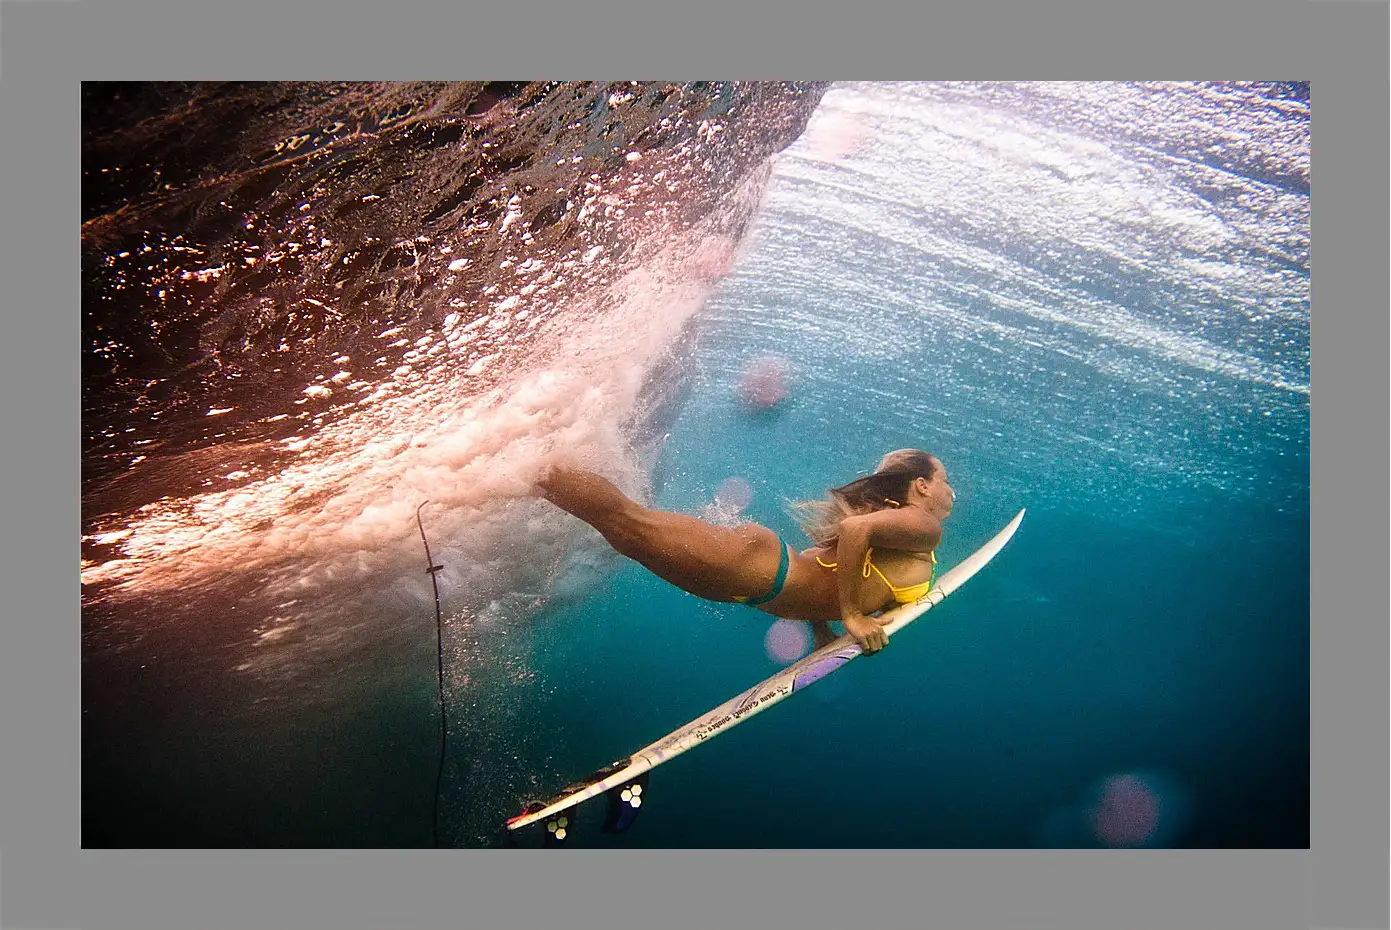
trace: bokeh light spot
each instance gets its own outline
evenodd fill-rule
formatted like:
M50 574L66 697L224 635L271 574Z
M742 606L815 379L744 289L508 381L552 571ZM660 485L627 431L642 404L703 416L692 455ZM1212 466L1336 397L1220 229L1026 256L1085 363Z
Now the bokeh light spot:
M809 624L803 622L790 620L780 620L770 625L765 635L765 650L771 659L786 666L810 652L812 641L812 632Z
M1158 822L1160 810L1160 799L1140 777L1130 773L1110 778L1103 784L1098 802L1090 814L1094 834L1103 842L1112 847L1130 847L1142 845L1154 835Z
M774 407L786 400L789 390L789 364L782 359L772 356L762 356L749 362L742 374L740 385L740 394L745 403L753 408L766 409Z
M753 496L753 491L749 482L739 477L730 477L721 482L714 495L715 502L719 507L737 512L741 511L751 503Z

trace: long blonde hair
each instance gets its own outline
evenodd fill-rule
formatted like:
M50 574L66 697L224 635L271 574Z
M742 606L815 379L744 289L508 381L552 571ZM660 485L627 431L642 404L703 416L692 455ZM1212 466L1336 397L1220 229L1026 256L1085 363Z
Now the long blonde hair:
M936 461L929 454L918 450L899 450L884 457L876 471L840 487L828 489L827 497L817 500L788 502L788 511L817 547L834 547L838 542L841 521L850 516L901 506L912 481L918 477L931 479L937 471Z

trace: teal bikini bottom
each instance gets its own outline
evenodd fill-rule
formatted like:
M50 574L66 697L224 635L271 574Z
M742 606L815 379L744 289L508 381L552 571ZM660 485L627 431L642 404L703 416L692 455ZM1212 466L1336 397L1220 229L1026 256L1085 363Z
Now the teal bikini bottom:
M771 590L764 596L754 598L739 596L734 597L735 601L752 607L766 603L776 598L781 592L784 586L788 572L790 561L789 555L790 547L782 538L778 537L781 549L781 558Z

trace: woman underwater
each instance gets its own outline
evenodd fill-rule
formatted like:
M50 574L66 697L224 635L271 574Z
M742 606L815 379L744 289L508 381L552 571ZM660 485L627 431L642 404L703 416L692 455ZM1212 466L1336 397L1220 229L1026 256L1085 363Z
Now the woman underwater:
M798 553L771 529L751 523L732 528L713 525L691 516L648 509L627 497L607 479L583 469L554 464L536 482L546 499L594 527L618 553L636 561L661 578L694 595L711 601L743 603L780 618L813 622L820 643L829 636L828 620L840 620L866 653L876 652L888 642L876 612L918 599L929 590L935 573L935 551L955 497L941 461L925 452L905 448L883 457L874 473L831 490L827 499L798 505L799 519L816 545Z

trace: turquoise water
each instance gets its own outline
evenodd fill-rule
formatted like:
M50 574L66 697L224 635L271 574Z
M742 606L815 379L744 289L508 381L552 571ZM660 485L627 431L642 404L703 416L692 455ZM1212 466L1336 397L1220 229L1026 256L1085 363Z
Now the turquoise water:
M1053 245L1030 240L984 256L966 235L913 230L915 162L892 164L882 135L879 147L831 165L800 144L785 159L747 252L699 320L694 379L658 462L657 507L696 513L728 477L746 479L755 491L745 516L801 541L783 505L868 471L883 451L906 446L929 449L946 463L960 497L939 554L948 566L981 544L1021 506L1030 510L1017 536L988 569L888 648L654 772L638 824L619 840L578 833L576 841L641 846L1009 847L1101 844L1087 816L1105 779L1136 774L1159 804L1151 846L1306 846L1308 842L1308 368L1307 281L1235 250L1203 260L1231 262L1229 282L1267 278L1284 312L1272 323L1237 293L1194 295L1194 280L1169 276L1158 251L1119 240L1076 247L1094 281L1068 284L1061 264L1040 272L1018 254ZM671 730L781 667L763 651L768 618L747 609L704 604L659 582L631 563L615 563L583 604L539 618L532 660L546 697L536 716L554 744L552 789ZM942 118L944 94L837 89L822 109L909 122ZM1184 202L1195 223L1232 221L1192 193L1172 160L1147 172L1131 194ZM772 411L750 409L739 392L747 365L772 353L788 364L787 398ZM1115 154L1084 148L1073 136L1007 173L1024 198L1038 166L1081 150L1077 178ZM1024 133L1030 119L970 97L978 121ZM1054 217L1059 237L1083 214ZM1004 211L974 221L1024 224ZM1226 119L1239 123L1243 107L1228 99Z
M637 824L622 836L601 835L602 800L579 808L571 845L612 847L760 847L1307 846L1309 839L1309 101L1307 84L836 84L823 97L804 134L762 174L730 192L694 170L671 200L698 218L632 237L629 257L589 264L563 239L530 259L442 279L419 306L401 297L385 322L346 315L298 341L283 373L292 397L229 413L233 402L188 407L199 430L227 421L286 433L160 457L112 483L149 504L84 531L83 846L428 846L502 847L507 816L675 729L777 670L766 614L689 597L608 551L594 533L520 490L553 448L578 454L653 506L725 520L753 519L802 544L785 505L866 473L886 450L922 447L945 462L959 497L938 554L945 569L986 541L1022 506L1029 511L1016 537L986 570L875 656L863 659L654 771ZM688 150L654 148L605 171L649 171L636 195L617 185L582 201L609 228L626 230ZM421 215L413 187L346 178L320 193L310 172L264 206L386 197L401 218ZM427 497L423 517L440 575L448 736L435 821L438 742L435 609L414 514ZM506 214L485 231L448 225L416 240L433 263L475 232L511 255L527 227ZM770 406L749 403L750 379L771 367L783 372ZM729 478L745 481L753 494L738 516L713 502ZM264 231L268 249L302 240L300 210ZM209 260L157 244L156 255L199 278ZM575 267L583 288L535 291L532 283ZM288 284L299 290L336 271L336 251ZM699 112L701 138L718 138L719 112ZM372 158L402 169L384 132ZM431 150L442 180L455 169L447 146ZM475 306L456 294L490 280Z

